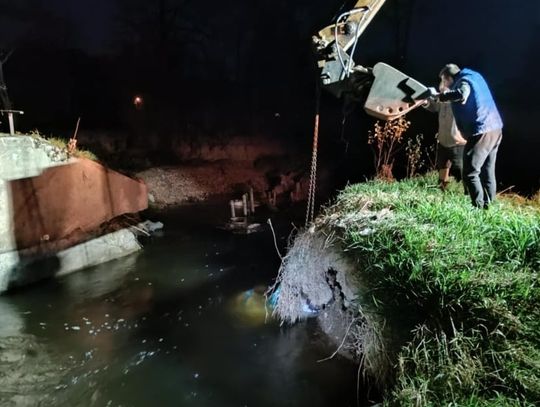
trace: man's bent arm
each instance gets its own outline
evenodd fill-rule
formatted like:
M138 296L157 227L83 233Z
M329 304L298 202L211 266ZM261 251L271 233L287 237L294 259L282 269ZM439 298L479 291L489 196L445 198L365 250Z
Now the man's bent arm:
M456 90L447 91L439 95L439 101L444 102L460 102L463 104L465 104L470 96L471 90L470 84L462 80Z

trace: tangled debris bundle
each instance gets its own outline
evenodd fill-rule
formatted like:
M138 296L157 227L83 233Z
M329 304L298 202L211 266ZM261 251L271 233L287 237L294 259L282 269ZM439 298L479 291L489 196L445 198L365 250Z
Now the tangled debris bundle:
M385 325L378 315L363 308L361 296L370 295L362 289L366 286L360 280L362 274L357 272L358 265L344 253L343 245L338 232L353 224L362 224L361 234L366 236L372 233L379 223L391 213L386 210L376 212L365 209L341 217L329 212L326 216L320 217L312 228L298 235L288 253L284 258L274 287L279 287L279 297L273 312L281 321L292 324L310 315L310 310L318 310L317 316L320 327L338 348L332 357L339 353L360 362L362 366L362 372L381 385L388 380L391 366L384 338Z
M277 280L280 287L280 294L274 312L282 321L293 323L301 319L306 315L303 309L307 301L313 309L321 309L334 299L334 288L341 287L344 301L347 305L356 298L356 293L349 288L350 284L346 279L353 275L347 272L351 267L340 254L339 250L332 249L333 242L331 237L326 237L320 233L313 233L307 232L298 236L294 245L284 258ZM336 270L333 283L329 281L328 270Z

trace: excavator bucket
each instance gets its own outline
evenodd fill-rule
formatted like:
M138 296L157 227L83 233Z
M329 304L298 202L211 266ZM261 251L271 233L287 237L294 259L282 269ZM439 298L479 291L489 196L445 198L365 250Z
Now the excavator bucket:
M427 87L385 63L378 63L371 69L355 64L353 58L358 39L374 17L384 4L386 0L357 0L353 8L340 14L334 24L326 27L313 37L313 43L318 59L318 66L321 70L320 77L323 88L339 98L346 97L356 100L365 98L363 90L370 86L370 91L364 106L366 112L370 115L383 120L392 120L404 115L410 111L423 104L430 94Z
M425 103L430 94L428 88L419 82L406 75L394 68L384 63L377 63L373 68L373 82L368 96L364 106L365 111L370 115L386 121L393 120L402 116Z

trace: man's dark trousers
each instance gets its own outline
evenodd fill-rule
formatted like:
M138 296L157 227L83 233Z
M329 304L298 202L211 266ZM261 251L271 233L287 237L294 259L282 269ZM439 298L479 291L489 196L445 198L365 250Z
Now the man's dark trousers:
M495 168L497 152L502 139L502 128L494 131L467 137L467 143L465 146L463 160L463 173L465 186L468 190L472 200L473 205L480 208L487 208L491 202L495 201L496 193L496 185Z

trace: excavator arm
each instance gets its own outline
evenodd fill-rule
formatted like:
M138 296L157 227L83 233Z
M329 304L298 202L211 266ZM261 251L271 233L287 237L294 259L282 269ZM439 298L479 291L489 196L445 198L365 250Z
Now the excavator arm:
M314 38L314 42L321 48L325 48L335 42L337 42L342 50L346 52L352 47L354 43L362 34L376 14L384 4L386 0L358 0L352 9L344 12L338 16L335 23L320 30Z
M357 46L359 38L384 4L386 0L357 0L353 8L340 14L334 23L322 29L313 38L313 45L317 57L322 87L338 97L356 101L365 99L364 108L368 114L383 120L392 120L406 114L415 108L423 104L430 95L428 88L394 68L384 63L378 63L372 68L356 64L353 59ZM366 100L364 93L368 88L369 92Z

